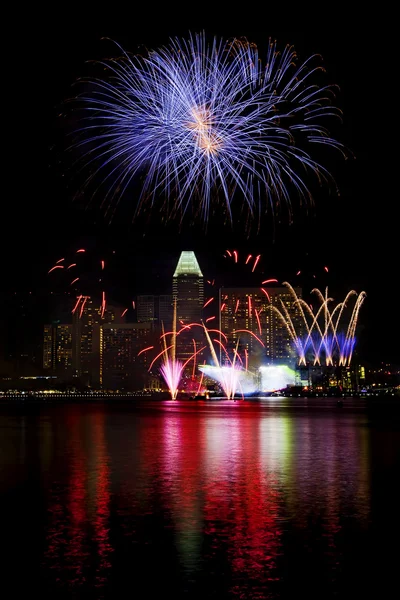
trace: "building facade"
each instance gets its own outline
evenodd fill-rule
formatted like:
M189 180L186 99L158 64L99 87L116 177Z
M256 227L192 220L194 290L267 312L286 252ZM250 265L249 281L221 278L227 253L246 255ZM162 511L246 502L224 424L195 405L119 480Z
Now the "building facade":
M204 284L203 275L200 269L195 253L191 251L182 251L173 276L173 302L176 307L176 324L177 330L181 329L183 325L187 325L191 323L201 323L203 314L204 296ZM183 332L177 337L176 348L176 357L180 360L185 362L193 355L196 342L199 343L204 342L204 335L200 327L195 327Z
M100 330L100 384L103 389L116 390L143 390L146 386L148 377L149 354L142 351L154 341L154 327L149 323L128 323L122 324L110 323L101 325Z
M158 296L152 295L138 295L136 303L137 319L138 322L144 322L144 323L157 321L157 312Z
M173 298L172 294L164 294L162 295L138 295L136 300L137 316L137 321L143 323L153 323L160 332L163 325L166 331L171 330L173 317Z
M113 324L122 323L126 320L122 315L121 308L107 304L103 311L101 303L88 296L82 298L78 306L73 315L73 364L74 374L82 380L82 382L96 387L100 385L100 327L104 324Z
M44 324L43 341L43 368L47 370L53 368L53 337L54 339L53 330L54 326L51 324Z
M261 364L270 365L296 363L296 353L287 327L272 308L274 305L282 311L282 302L286 309L290 307L297 331L301 332L300 311L294 305L294 297L286 287L268 287L268 295L259 288L221 288L219 293L220 319L220 329L228 338L228 344L230 351L238 345L238 351L242 354L247 354L249 367L257 368ZM301 289L296 287L295 291L298 297L301 297ZM224 355L220 350L221 359L224 363Z
M44 325L43 352L43 368L54 372L62 379L70 379L73 375L73 328L72 324L64 324L57 322Z
M166 294L158 296L158 304L159 310L158 315L158 319L160 327L163 326L165 331L171 330L173 321L173 298L172 294Z

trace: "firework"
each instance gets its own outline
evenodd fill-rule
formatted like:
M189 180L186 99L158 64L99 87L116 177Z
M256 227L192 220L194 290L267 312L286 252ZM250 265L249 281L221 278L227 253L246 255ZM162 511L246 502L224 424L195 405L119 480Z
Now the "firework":
M68 295L76 294L77 303L72 310L72 314L83 315L85 298L95 297L100 299L99 306L100 315L103 318L106 312L108 304L108 299L104 288L107 282L110 278L108 273L109 269L110 261L99 257L94 253L83 248L79 248L71 253L66 254L64 258L58 259L48 271L49 283L57 290L63 289ZM128 308L121 308L120 318L126 315Z
M79 281L81 286L83 280L85 285L86 284L93 279L93 273L96 277L99 265L103 271L105 264L104 260L93 261L93 257L85 258L86 250L81 248L64 258L60 259L49 269L48 274L54 273L51 277L52 283L61 283L65 285L74 286L75 291L80 287L75 285ZM98 282L101 282L101 275L99 272L98 277ZM90 273L90 278L88 277L88 273Z
M227 347L228 337L218 329L208 329L204 323L191 323L184 325L177 331L176 326L176 303L174 303L174 315L172 332L165 332L162 325L162 334L160 338L162 349L152 360L148 370L150 371L158 359L162 360L160 372L167 386L173 400L177 399L178 389L185 367L193 360L191 381L195 382L196 358L208 346L211 354L213 365L204 364L197 367L201 373L201 379L197 389L201 387L204 374L219 382L227 398L232 399L239 390L243 393L254 389L255 375L248 370L247 359L247 353L245 349L245 360L241 357L238 349L239 343L238 339L233 350L233 357L230 357ZM184 331L190 330L199 326L204 333L207 344L197 348L195 339L193 339L194 350L191 356L184 363L176 358L176 339ZM261 345L265 344L252 332L245 330L238 330L243 333L253 335ZM224 359L219 360L215 348L215 343L219 350L224 353ZM141 350L138 355L153 349L153 345ZM219 339L210 337L215 334Z
M234 197L239 197L239 204L248 208L250 215L262 214L284 203L290 209L293 190L306 200L312 200L305 174L314 173L320 182L331 179L329 172L315 159L316 146L337 148L345 155L342 145L330 135L326 122L327 117L340 117L340 112L334 105L334 85L319 85L318 72L324 72L319 54L300 62L293 47L288 45L279 51L276 43L270 41L264 63L260 58L257 46L243 39L223 40L215 38L208 41L205 34L191 34L187 40L175 38L166 46L143 55L130 56L124 51L122 57L101 62L102 77L86 79L84 91L76 97L85 112L77 133L78 139L73 145L74 149L83 148L83 162L91 171L91 179L103 174L103 184L107 190L105 202L112 214L115 203L127 190L133 180L142 182L135 212L164 195L169 214L183 216L189 208L207 222L212 204L221 200L231 220Z
M178 386L182 375L183 365L180 361L173 361L168 358L167 357L162 365L161 364L160 370L167 385L171 395L171 399L174 400L176 399L178 391Z
M266 354L270 356L271 348L277 340L287 359L297 359L299 365L303 366L308 364L334 366L350 366L356 341L356 332L360 309L366 297L365 291L358 294L353 290L347 294L343 301L335 305L333 299L328 297L328 288L324 294L315 288L310 292L316 296L317 302L309 305L301 298L299 288L294 288L287 282L279 284L278 279L271 277L253 277L254 253L244 254L235 250L225 250L224 258L235 264L235 268L241 268L242 276L249 282L249 275L255 280L254 287L250 293L244 293L239 296L231 291L230 296L220 293L219 304L220 329L239 333L238 324L245 324L252 336L262 338L270 349ZM325 277L331 270L325 264L321 269ZM283 324L286 330L283 338L278 332ZM254 364L254 349L256 353L258 345L250 351ZM313 274L313 279L322 274L317 271L317 275ZM294 273L298 277L303 271L298 271ZM248 291L253 287L247 284Z
M261 366L260 369L261 383L260 387L262 392L270 392L284 389L295 384L295 371L286 365L271 365L269 366Z
M230 357L226 346L221 342L222 336L227 341L226 336L219 330L208 330L203 323L204 332L208 343L211 354L213 365L204 364L199 366L200 371L220 383L225 395L229 399L233 399L238 391L242 394L255 390L255 374L248 370L248 360L246 349L244 362L238 351L239 343L238 337L233 353L233 358ZM214 344L216 344L224 354L224 361L218 357ZM243 329L242 333L247 333L252 335L264 346L262 341L249 331ZM210 332L216 333L221 339L211 339Z
M331 309L330 305L334 300L328 296L328 287L325 291L325 296L319 289L313 289L312 293L316 294L320 304L316 311L302 299L298 297L294 289L288 282L282 283L289 289L293 297L292 311L281 300L281 308L272 305L272 310L285 325L298 357L299 365L306 365L308 356L312 355L313 365L320 365L324 354L326 366L331 366L336 363L340 366L350 366L354 347L356 341L355 336L360 309L366 297L364 290L359 295L353 290L348 293L344 300ZM356 300L346 328L342 323L345 312L350 303L350 299L355 296Z
M181 378L185 368L193 359L193 374L195 370L195 359L197 355L205 349L205 345L199 349L196 349L196 344L194 339L194 352L185 363L176 359L176 340L178 335L183 331L189 329L196 324L184 325L177 332L177 318L176 314L177 308L175 300L173 312L173 324L171 332L165 332L163 323L162 326L162 334L160 338L163 350L155 356L150 365L148 370L150 371L157 360L161 358L163 362L160 368L160 372L169 390L172 400L176 400L178 393L178 389ZM141 350L138 354L139 355L154 348L153 346ZM167 345L167 336L171 336L169 345Z

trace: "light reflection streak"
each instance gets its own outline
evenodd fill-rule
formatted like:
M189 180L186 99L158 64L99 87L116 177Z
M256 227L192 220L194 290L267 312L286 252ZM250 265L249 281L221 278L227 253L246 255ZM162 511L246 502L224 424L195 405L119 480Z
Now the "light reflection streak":
M54 482L49 492L45 562L61 580L68 572L68 586L76 592L88 585L106 586L115 555L115 539L109 533L110 524L125 537L129 561L132 543L163 542L167 553L176 552L188 590L194 593L198 578L217 570L222 561L230 574L228 594L263 598L283 584L283 563L298 574L307 564L295 565L290 561L303 559L291 549L288 539L303 539L310 523L324 561L325 576L335 581L339 574L338 561L343 552L341 534L344 513L354 528L365 528L370 516L369 432L359 426L359 417L344 412L339 415L324 408L308 411L302 404L301 414L294 402L284 410L278 400L265 400L261 404L250 402L182 402L148 403L141 413L99 411L88 415L81 406L71 407L65 419L65 438L58 439L48 430L46 434L53 442L44 447L49 454L43 467L48 473L48 485ZM61 469L56 461L61 452L67 468ZM60 424L50 421L51 431ZM111 493L111 476L113 480L113 497ZM166 526L172 538L164 532Z

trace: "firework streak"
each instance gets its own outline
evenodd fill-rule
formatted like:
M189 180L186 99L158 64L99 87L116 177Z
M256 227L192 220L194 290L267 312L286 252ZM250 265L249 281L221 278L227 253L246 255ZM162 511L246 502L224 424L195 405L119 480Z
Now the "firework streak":
M166 46L142 56L123 53L122 57L100 63L104 73L100 78L86 79L84 91L75 97L85 111L73 148L83 147L83 159L92 177L101 172L107 191L106 203L121 198L133 179L143 182L135 210L139 211L144 203L151 205L157 197L164 196L168 213L183 215L189 207L207 222L212 203L222 201L231 219L233 197L239 195L241 205L245 204L252 216L284 204L290 209L292 191L297 192L301 198L312 200L304 174L315 173L319 181L331 179L329 172L313 157L317 146L331 146L345 154L343 146L331 137L325 123L327 117L340 117L340 112L334 105L334 85L319 86L320 56L314 55L301 64L292 45L280 50L270 41L263 64L255 44L242 39L225 41L214 38L207 40L205 34L192 34L187 40L175 38Z

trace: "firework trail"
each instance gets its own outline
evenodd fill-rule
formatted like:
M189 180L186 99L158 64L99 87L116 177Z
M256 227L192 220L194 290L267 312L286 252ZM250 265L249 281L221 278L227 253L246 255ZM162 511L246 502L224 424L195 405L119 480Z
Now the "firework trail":
M176 359L176 344L177 336L183 331L191 328L195 324L185 325L177 331L177 318L176 314L177 310L176 301L174 301L172 332L165 332L163 322L161 326L162 332L160 339L163 348L161 352L157 354L150 364L148 371L150 371L157 360L162 357L163 362L160 368L160 372L169 390L172 400L176 400L180 381L185 368L192 359L194 361L193 374L195 370L195 357L204 350L205 346L197 349L194 339L194 353L184 362ZM139 355L154 348L153 346L141 350L138 354ZM167 345L167 336L171 336L170 345Z
M190 34L189 39L171 38L169 45L149 52L145 56L122 53L122 57L100 62L102 77L84 80L85 90L74 98L84 110L83 121L76 132L78 137L72 148L83 148L83 162L92 172L90 180L102 174L107 191L105 202L111 213L133 180L143 181L135 212L164 195L169 216L184 215L189 208L207 222L213 203L221 200L231 220L234 195L240 197L240 206L247 206L250 216L260 215L283 204L290 208L293 189L302 199L312 201L305 175L309 172L315 174L319 182L331 180L329 173L315 158L314 153L320 146L337 148L345 156L343 146L330 135L325 123L327 118L340 116L340 110L334 106L334 85L318 85L319 72L324 71L319 54L300 62L293 47L288 45L279 51L275 42L270 41L263 64L256 45L244 39L222 40L215 38L208 40L204 34Z
M235 263L244 265L248 272L255 273L256 269L259 265L262 258L262 254L254 255L249 253L245 259L243 256L243 261L240 260L239 252L236 250L231 251L227 249L224 254L224 258L230 258ZM259 317L262 310L252 310L252 304L250 296L247 301L248 303L248 313L250 318L254 312L256 320L259 334L262 335L262 323ZM278 284L278 280L275 278L269 278L260 282L262 283L254 283L267 298L270 303L271 301L270 295L264 287L259 287L261 286L269 284ZM237 300L234 309L234 313L237 314L240 304L240 300ZM222 302L220 312L222 312L226 305ZM224 298L226 301L227 297Z
M343 301L331 309L330 305L334 300L328 296L328 287L325 291L325 295L318 289L311 290L321 303L315 312L304 300L298 297L294 289L288 282L282 283L289 289L293 297L293 307L298 314L295 319L290 310L281 299L281 308L272 305L272 310L285 325L298 356L299 365L307 365L307 355L312 354L314 365L321 365L323 354L325 358L325 364L330 367L336 363L340 366L350 366L353 351L355 344L355 337L360 309L366 297L364 290L359 295L353 289L348 293ZM354 295L356 299L345 333L340 330L345 310ZM305 338L302 332L303 328L306 333Z
M82 275L82 264L81 260L78 255L86 253L86 249L77 249L73 254L73 255L66 258L59 259L48 271L48 275L54 272L54 275L58 274L58 276L55 280L52 275L52 281L58 280L59 282L59 277L62 273L62 281L68 283L69 286L72 286L80 280ZM103 263L103 269L104 267L104 261L100 261ZM77 277L77 269L79 272ZM62 271L55 271L59 269Z
M94 296L100 298L99 310L102 319L106 312L108 303L104 289L105 277L107 280L107 271L108 261L98 257L84 248L80 248L71 253L66 254L65 257L56 261L47 273L52 284L59 286L60 285L66 289L68 294L76 294L77 303L72 310L72 314L76 313L81 317L83 313L85 304L88 299ZM124 309L119 316L123 317L126 314L128 309ZM79 312L78 305L82 302Z
M208 346L197 347L193 338L194 349L193 353L184 363L176 358L176 339L182 332L195 327L200 327L204 333L211 354L213 365L202 364L197 366L201 373L200 388L205 374L219 382L228 400L234 397L237 391L242 389L243 382L247 385L253 374L247 369L247 353L244 362L238 351L239 339L237 340L233 353L233 358L230 357L226 346L228 339L226 335L218 329L208 329L204 323L193 322L183 326L177 332L174 328L169 332L164 332L163 324L160 340L162 344L162 349L152 360L148 370L150 371L158 359L162 360L160 371L163 378L168 387L172 400L177 399L178 389L185 367L193 360L192 377L193 382L196 368L195 358ZM225 364L218 360L215 343L223 350L225 357ZM263 342L249 330L238 330L254 336L263 347ZM153 349L153 345L141 350L138 355ZM211 339L211 334L216 334L220 339ZM171 336L170 341L167 344L167 336ZM223 337L225 344L220 341Z
M315 365L321 365L323 360L327 366L346 366L350 365L356 341L355 337L360 309L366 297L365 291L358 294L353 290L348 293L343 301L335 305L333 298L328 297L328 287L324 293L315 288L310 292L317 297L317 306L314 308L298 295L295 289L288 282L284 282L280 285L277 279L270 277L261 281L261 286L275 285L287 287L292 297L292 302L288 303L281 298L272 298L272 294L264 287L259 288L268 300L268 304L256 303L250 294L246 299L239 299L226 305L226 296L220 296L220 314L224 311L233 316L241 310L248 318L248 327L254 337L256 331L262 338L266 315L277 318L286 328L288 338L297 356L299 365L305 366L310 361ZM238 265L242 264L253 273L254 254L247 254L242 258L237 250L226 250L223 256ZM349 315L349 305L355 296L353 311ZM329 267L324 264L323 269L324 274L329 273ZM296 276L300 275L302 271L297 271ZM274 304L279 301L279 307ZM222 324L220 319L220 329Z
M174 326L172 332L165 333L164 326L162 323L162 334L160 339L163 347L162 351L155 356L150 365L148 371L150 371L156 361L162 357L163 363L160 368L160 371L171 395L171 399L175 400L177 396L179 383L181 379L184 365L181 361L176 360L175 356L176 354L176 306L174 306ZM168 347L166 339L168 334L172 335L171 343ZM153 345L149 347L141 350L138 355L149 350L153 349Z
M236 364L237 351L239 340L238 340L233 360L231 361L225 348L219 340L213 340L222 346L225 351L230 363L230 366L221 366L216 353L213 342L206 327L203 325L205 335L209 346L214 364L214 367L207 366L200 367L201 371L206 373L216 380L220 382L222 388L225 394L228 399L234 398L236 392L239 385L239 378L241 370L241 367Z
M248 386L249 382L253 379L253 375L248 369L248 361L247 350L245 350L245 359L243 360L238 351L239 343L240 339L238 337L233 353L233 358L230 358L226 345L222 343L221 338L224 337L224 341L228 340L221 330L208 330L204 324L202 325L211 354L213 365L199 365L200 371L220 383L225 395L229 399L233 399L238 390L243 394L244 390L244 386ZM218 345L224 353L225 361L225 365L218 358L214 344ZM264 346L263 342L254 334L248 330L236 330L240 332L253 335L262 346ZM210 332L216 333L221 339L211 339Z

